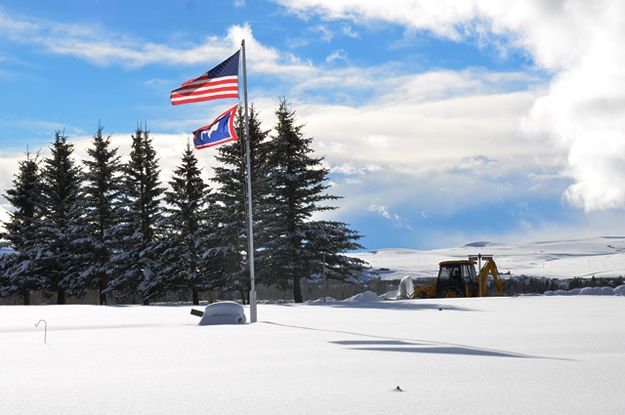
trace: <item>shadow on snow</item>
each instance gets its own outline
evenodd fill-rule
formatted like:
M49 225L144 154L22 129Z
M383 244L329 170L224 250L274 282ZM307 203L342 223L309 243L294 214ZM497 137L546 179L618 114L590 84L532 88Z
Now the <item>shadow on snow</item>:
M471 308L458 306L446 303L430 303L422 302L422 300L404 301L398 301L391 300L387 301L355 302L340 301L334 302L305 303L297 304L298 305L304 305L314 307L353 308L366 309L408 310L430 310L453 311L482 311L482 310ZM293 306L295 305L295 303L285 303L283 304L276 304L274 305Z
M427 340L401 338L397 338L333 329L327 329L294 325L265 321L261 323L288 328L293 328L312 331L335 333L356 336L365 338L366 339L332 341L328 343L345 346L347 350L363 351L375 351L409 353L440 354L448 354L482 356L516 358L541 359L568 361L575 361L571 359L555 357L537 356L514 352L470 346L461 344L431 341Z

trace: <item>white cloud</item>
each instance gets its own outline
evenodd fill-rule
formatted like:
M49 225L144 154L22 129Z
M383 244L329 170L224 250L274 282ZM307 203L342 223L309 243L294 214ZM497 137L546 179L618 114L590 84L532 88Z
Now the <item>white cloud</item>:
M323 25L319 25L309 28L312 32L320 35L322 41L328 43L333 39L334 35L333 31L330 30L330 29Z
M465 157L461 159L459 163L457 164L456 169L461 172L472 172L470 173L486 172L489 174L493 174L493 169L498 169L499 163L495 160L490 158L483 155L475 155L473 156Z
M249 25L234 25L229 28L224 36L210 36L198 44L162 44L144 41L126 34L113 32L97 24L88 25L53 21L21 16L11 16L0 9L0 35L16 43L34 45L51 54L72 56L100 66L116 65L134 68L152 64L184 65L203 64L213 64L231 54L240 47L241 41L245 39L250 63L256 72L282 75L309 74L313 69L310 63L302 61L293 55L261 44L255 38Z
M334 63L338 61L342 61L346 63L349 62L346 51L342 49L338 50L336 50L329 54L326 58L326 62L329 63Z
M514 200L531 197L540 189L542 197L558 199L570 181L557 174L566 161L565 152L557 146L524 137L519 132L520 120L529 111L539 91L505 91L518 83L519 74L500 74L474 70L461 72L441 71L401 77L397 83L382 84L383 94L362 104L321 104L297 100L293 104L298 119L305 123L304 134L314 136L313 145L318 154L323 155L332 172L337 174L332 192L345 197L340 202L341 209L334 216L361 213L364 206L399 206L417 211L436 212L440 215L453 215L468 208L475 208L502 200Z
M381 216L387 219L391 219L391 214L390 214L385 206L377 205L373 204L368 207L369 212L370 211L379 213Z
M347 24L343 24L339 28L331 29L325 25L317 25L310 28L313 33L318 34L323 42L329 43L334 39L337 34L342 35L349 38L359 38L359 33L354 30L352 26Z
M344 36L351 38L357 38L360 36L358 32L355 31L351 25L349 25L345 24L341 26L341 31Z
M372 212L376 212L378 214L382 217L391 221L394 226L410 230L414 230L412 228L406 219L397 214L390 212L387 207L383 205L372 204L368 207L368 211Z
M380 21L395 25L399 24L411 31L426 30L437 36L459 41L468 37L503 48L508 47L518 48L529 54L537 66L555 74L545 95L537 99L529 111L525 124L525 132L550 137L568 151L568 167L564 172L576 181L565 193L569 201L590 210L625 206L625 73L622 69L625 65L625 2L618 0L571 0L503 2L498 0L437 1L419 0L394 2L392 7L379 1L349 0L277 0L285 7L300 15L318 14L327 19L349 20L359 24Z
M388 3L375 0L276 0L280 4L301 15L309 13L319 14L328 19L345 19L360 23L368 21L384 21L416 28L429 30L439 35L456 39L462 37L455 26L458 22L462 22L471 18L474 14L472 1L454 2L455 8L443 1L412 1L404 0L394 1L391 8Z
M380 173L383 169L375 164L358 166L348 163L344 163L337 165L332 165L328 166L333 173L349 176L361 175L369 173Z
M515 170L527 172L541 169L546 161L535 156L545 151L554 152L558 150L542 143L525 139L518 134L518 126L521 118L529 109L535 98L535 92L503 92L498 94L484 93L478 85L480 81L472 75L466 79L465 85L455 78L452 82L453 86L447 84L447 73L438 80L432 73L414 76L429 78L430 92L426 91L411 100L406 98L406 88L397 86L378 99L362 105L336 105L295 102L294 107L306 125L306 133L314 136L317 149L321 154L325 154L332 165L351 164L377 164L387 171L403 172L414 175L444 170L461 167L467 168L468 161L477 156L499 162L497 168L503 173ZM483 163L478 167L494 169L489 163ZM553 159L557 163L562 159Z

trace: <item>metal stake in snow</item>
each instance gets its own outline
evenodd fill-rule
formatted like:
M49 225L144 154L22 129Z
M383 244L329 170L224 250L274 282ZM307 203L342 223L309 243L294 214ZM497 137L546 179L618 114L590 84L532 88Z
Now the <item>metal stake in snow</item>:
M252 197L250 155L249 130L248 108L247 95L246 66L245 39L241 43L242 59L243 86L245 129L246 171L247 185L248 221L247 227L248 245L248 262L250 277L250 293L249 297L250 311L250 322L257 322L256 292L255 287L254 262L253 224L252 213Z
M44 324L44 344L46 343L47 337L47 323L44 319L40 319L35 325L35 327L38 327L39 323L43 322Z

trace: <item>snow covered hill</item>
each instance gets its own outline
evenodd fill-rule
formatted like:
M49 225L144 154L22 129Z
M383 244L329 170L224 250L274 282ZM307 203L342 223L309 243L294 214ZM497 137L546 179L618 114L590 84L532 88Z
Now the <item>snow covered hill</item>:
M529 276L553 278L592 277L607 277L625 275L625 236L605 236L572 240L548 241L514 245L489 242L476 242L455 248L424 251L404 249L384 249L354 255L368 262L383 279L399 279L405 275L416 277L433 277L437 275L439 261L451 259L465 259L468 255L485 254L494 256L501 274L509 272L514 276L525 275Z
M0 394L3 414L218 414L597 414L625 414L622 392L625 388L625 297L515 297L311 304L259 305L259 323L224 326L198 326L199 318L189 315L190 306L0 306ZM33 324L43 317L48 322L47 344L43 344L43 324L36 329ZM398 385L403 392L393 392Z

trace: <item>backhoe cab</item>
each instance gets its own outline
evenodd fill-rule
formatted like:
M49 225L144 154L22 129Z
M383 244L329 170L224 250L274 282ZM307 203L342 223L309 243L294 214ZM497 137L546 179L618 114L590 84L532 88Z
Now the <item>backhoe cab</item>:
M483 297L489 295L488 286L488 275L491 275L494 283L494 295L502 295L503 288L495 262L491 256L480 256L469 256L469 260L458 260L444 261L439 263L439 273L436 281L431 284L422 286L416 287L410 298L414 299L421 298L440 298L463 297ZM484 265L477 274L475 269L476 259L481 265L481 261L485 260Z

